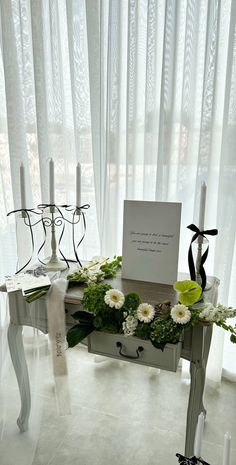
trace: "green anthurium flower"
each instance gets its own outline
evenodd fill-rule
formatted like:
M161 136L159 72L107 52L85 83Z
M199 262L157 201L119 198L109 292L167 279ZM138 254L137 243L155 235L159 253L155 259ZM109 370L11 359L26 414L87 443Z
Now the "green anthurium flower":
M179 302L187 306L193 305L194 303L198 301L200 296L201 296L202 290L201 286L196 282L191 280L185 280L181 281L177 281L173 286L176 291L180 293L178 298Z

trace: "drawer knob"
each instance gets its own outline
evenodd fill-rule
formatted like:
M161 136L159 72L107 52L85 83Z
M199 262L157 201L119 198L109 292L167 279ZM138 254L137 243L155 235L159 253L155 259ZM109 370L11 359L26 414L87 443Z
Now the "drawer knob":
M141 346L139 346L136 351L137 356L128 355L122 352L122 343L119 341L117 341L116 344L117 348L119 348L119 354L123 357L127 358L128 359L137 359L140 357L140 353L145 349Z

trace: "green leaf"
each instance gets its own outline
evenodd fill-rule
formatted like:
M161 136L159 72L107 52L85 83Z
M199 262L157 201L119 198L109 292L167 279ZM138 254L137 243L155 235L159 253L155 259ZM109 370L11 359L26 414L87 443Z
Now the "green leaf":
M152 345L156 348L161 350L163 353L166 343L167 342L157 342L153 340L151 340Z
M180 341L171 342L173 341L160 342L157 342L157 341L151 339L151 342L154 347L162 350L163 351L164 351L165 345L168 344L176 344Z
M121 256L114 256L114 260L109 262L108 260L103 266L102 264L100 268L102 272L103 270L104 276L104 278L107 279L111 278L115 276L118 270L121 266L122 258Z
M48 290L47 288L45 289L41 289L37 291L31 292L33 293L28 294L25 296L25 300L29 303L31 303L36 300L40 298L46 294L47 294Z
M125 296L125 300L123 308L123 310L128 311L132 310L135 311L141 302L140 296L136 293L134 292L130 292Z
M177 281L173 286L176 291L180 293L178 298L179 302L187 306L189 306L193 304L198 301L200 297L202 292L202 288L201 287L197 282L190 280L185 280L181 281Z
M76 320L80 320L78 321L83 322L92 323L94 319L94 315L88 312L81 310L78 311L71 315Z
M45 290L45 291L49 290L49 289L51 285L50 283L49 285L45 285L41 287L37 287L29 289L24 290L25 295L26 294L30 294L34 292L37 292Z
M230 339L232 343L236 343L236 335L232 334L231 333Z
M86 337L92 332L93 332L94 328L93 325L76 325L74 326L68 330L67 335L67 339L68 345L69 347L73 347L83 340Z
M136 328L135 332L135 336L141 339L148 340L150 339L151 329L150 325L146 323L143 323L139 322L137 327Z

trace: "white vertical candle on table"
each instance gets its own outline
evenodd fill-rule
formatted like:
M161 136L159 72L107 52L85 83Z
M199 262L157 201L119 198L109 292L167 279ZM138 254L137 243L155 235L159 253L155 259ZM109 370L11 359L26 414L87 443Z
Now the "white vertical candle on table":
M76 169L76 206L79 207L81 206L81 167L80 163L78 163Z
M196 429L194 445L194 456L198 458L201 457L201 450L203 434L205 418L203 412L201 412L198 417L197 427Z
M205 211L206 199L206 195L207 187L205 182L202 182L201 187L200 201L199 216L199 226L198 226L200 231L203 231L204 229Z
M229 433L227 431L224 436L224 441L223 458L223 465L230 465L230 447L231 437Z
M26 209L26 200L25 183L25 169L23 163L21 163L20 166L20 184L21 202L21 209Z
M55 203L55 196L54 189L55 191L54 174L54 162L52 158L51 158L49 162L49 186L50 200L50 204L54 205Z

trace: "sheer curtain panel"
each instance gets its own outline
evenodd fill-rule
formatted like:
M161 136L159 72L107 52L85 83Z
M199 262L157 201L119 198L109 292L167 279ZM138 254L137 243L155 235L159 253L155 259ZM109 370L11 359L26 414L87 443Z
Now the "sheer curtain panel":
M109 256L121 250L122 230L123 199L131 199L182 202L182 218L179 269L187 271L187 251L191 236L186 228L191 222L198 223L200 186L203 179L207 185L207 199L205 225L206 229L217 227L220 232L216 240L210 239L210 253L207 262L207 272L218 276L221 282L219 300L226 305L236 306L235 273L235 236L236 226L235 193L236 171L236 105L236 2L229 0L161 0L120 0L86 1L93 155L99 232L102 253ZM222 374L223 346L230 357L226 357L229 371L235 371L236 350L220 330L214 333L208 376L215 382L219 382Z

